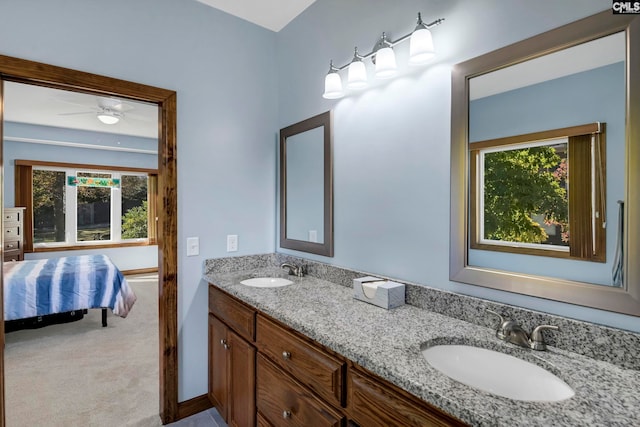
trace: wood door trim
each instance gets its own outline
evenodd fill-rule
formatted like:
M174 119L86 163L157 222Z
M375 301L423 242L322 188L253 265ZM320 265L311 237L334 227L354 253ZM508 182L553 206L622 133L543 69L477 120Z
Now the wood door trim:
M116 96L138 101L154 103L158 105L159 132L158 139L158 173L159 177L157 210L159 219L158 225L159 289L159 327L160 417L165 424L175 421L179 416L178 394L177 285L177 182L176 91L169 90L22 59L0 55L0 87L3 80L105 96ZM5 426L4 385L4 370L0 376L0 427ZM4 346L0 346L0 368L3 368ZM4 343L4 330L0 325L0 343ZM4 306L0 303L0 315ZM3 113L0 109L0 120ZM0 125L0 139L2 130Z

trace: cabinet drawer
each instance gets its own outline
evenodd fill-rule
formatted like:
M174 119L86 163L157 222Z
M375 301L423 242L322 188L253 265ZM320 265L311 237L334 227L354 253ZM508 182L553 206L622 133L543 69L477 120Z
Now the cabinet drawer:
M3 256L3 258L4 262L17 261L21 261L23 260L23 256L21 252L19 251L13 251L11 252L5 252Z
M256 417L257 423L257 427L273 427L264 417L263 415L258 412Z
M252 342L255 340L255 311L212 285L209 285L209 310L223 321L237 333L244 338Z
M303 427L313 426L318 427L336 427L344 425L344 417L338 412L312 395L310 391L290 378L276 366L260 354L257 355L257 379L256 398L258 411L265 417L264 424L269 425Z
M20 249L21 243L20 241L5 241L4 244L4 249L5 253L6 253L10 251L18 251L18 253Z
M299 381L309 387L330 403L340 406L343 402L344 362L335 357L328 354L319 348L298 337L265 317L257 315L257 343L258 349L278 364L281 368L290 373Z
M425 402L412 402L376 380L351 368L348 377L348 403L347 407L351 418L361 426L372 427L399 427L414 426L418 427L433 426L464 426L465 424L436 408L430 406Z
M5 239L12 239L19 238L21 234L19 226L5 226L4 229L4 233Z
M4 222L20 222L21 220L21 211L6 211L5 209L4 216Z

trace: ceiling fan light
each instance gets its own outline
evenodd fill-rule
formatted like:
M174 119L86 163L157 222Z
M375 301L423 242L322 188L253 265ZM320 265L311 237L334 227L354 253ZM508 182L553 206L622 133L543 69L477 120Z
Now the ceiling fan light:
M108 112L104 111L106 112L100 112L97 114L97 118L103 123L109 125L115 124L119 122L120 118L119 115L116 114L112 112Z

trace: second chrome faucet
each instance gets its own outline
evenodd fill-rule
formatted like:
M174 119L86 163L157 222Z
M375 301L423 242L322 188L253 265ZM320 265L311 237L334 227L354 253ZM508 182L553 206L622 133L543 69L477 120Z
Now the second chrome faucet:
M292 265L287 263L283 263L279 266L284 269L288 269L289 273L289 275L294 275L298 277L303 277L305 273L305 268L303 265L299 266Z
M496 316L500 319L500 324L496 331L496 337L504 341L523 347L530 348L534 350L546 350L546 344L542 332L544 330L551 330L560 331L559 327L551 325L540 325L534 328L530 336L517 322L510 320L505 320L502 315L492 310L486 309L486 311Z

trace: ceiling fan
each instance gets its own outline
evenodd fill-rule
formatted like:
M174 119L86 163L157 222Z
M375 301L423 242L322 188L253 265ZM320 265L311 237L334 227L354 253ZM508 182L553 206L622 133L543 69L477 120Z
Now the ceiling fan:
M125 118L125 111L127 119L132 118L139 120L149 121L149 118L129 113L136 108L133 105L116 98L104 97L99 96L95 97L85 96L81 97L69 96L67 100L66 97L57 98L61 101L72 104L81 106L89 109L88 111L68 112L58 114L63 116L89 114L95 114L97 119L104 124L111 125L118 123L120 120Z

